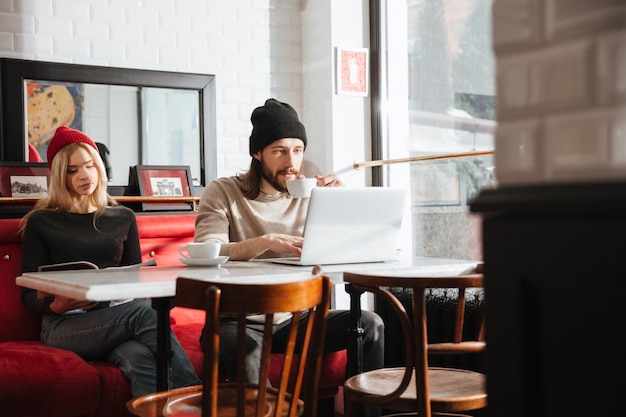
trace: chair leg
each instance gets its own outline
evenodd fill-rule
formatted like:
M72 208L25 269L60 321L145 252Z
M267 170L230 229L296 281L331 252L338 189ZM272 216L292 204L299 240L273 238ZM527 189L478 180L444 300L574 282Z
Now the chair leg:
M355 402L347 400L344 395L344 417L361 417L362 415L362 406L359 404Z
M335 417L334 396L329 398L321 398L318 400L317 413L317 417Z

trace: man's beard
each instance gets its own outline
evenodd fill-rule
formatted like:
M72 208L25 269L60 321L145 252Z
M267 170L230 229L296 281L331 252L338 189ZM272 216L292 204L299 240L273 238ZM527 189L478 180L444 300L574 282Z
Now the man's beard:
M299 175L299 171L295 169L291 168L284 170L279 171L274 174L269 170L261 159L262 170L261 174L264 179L274 188L278 191L282 193L287 192L286 184L280 182L279 175L287 173L294 173L298 177Z

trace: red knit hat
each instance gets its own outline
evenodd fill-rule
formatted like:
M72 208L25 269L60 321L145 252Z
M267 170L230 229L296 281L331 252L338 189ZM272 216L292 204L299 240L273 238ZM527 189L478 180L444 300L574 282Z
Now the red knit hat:
M72 143L85 143L93 147L98 152L98 148L94 141L82 132L78 130L72 129L66 126L58 127L48 145L47 152L47 159L48 167L50 168L53 159L58 152L65 146Z

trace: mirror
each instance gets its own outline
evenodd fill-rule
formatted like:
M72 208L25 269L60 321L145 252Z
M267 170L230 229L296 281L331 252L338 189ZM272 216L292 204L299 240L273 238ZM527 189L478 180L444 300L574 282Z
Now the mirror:
M8 59L2 59L1 66L2 75L1 148L0 161L28 161L28 144L32 145L44 161L48 142L58 125L65 124L83 131L109 151L110 185L127 185L130 165L190 165L193 185L203 186L217 176L215 113L215 84L213 75L170 72Z

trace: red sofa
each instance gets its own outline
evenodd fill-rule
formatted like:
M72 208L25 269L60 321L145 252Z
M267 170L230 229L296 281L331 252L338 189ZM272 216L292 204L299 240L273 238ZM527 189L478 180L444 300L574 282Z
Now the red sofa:
M119 368L103 362L87 362L71 352L46 346L39 342L40 318L23 307L20 300L21 288L15 285L15 277L21 273L22 250L20 237L18 233L20 219L0 219L0 253L2 257L0 272L0 319L3 324L0 328L0 415L8 417L74 417L115 417L130 416L126 409L126 403L131 397L129 385ZM155 259L158 265L179 265L177 248L181 243L193 240L194 213L179 214L138 214L137 218L144 260ZM175 307L171 313L172 328L200 375L203 357L199 343L199 337L204 321L204 312ZM342 351L327 355L324 360L320 390L320 398L332 399L345 377L346 352ZM279 355L275 355L276 363L272 368L279 369Z

